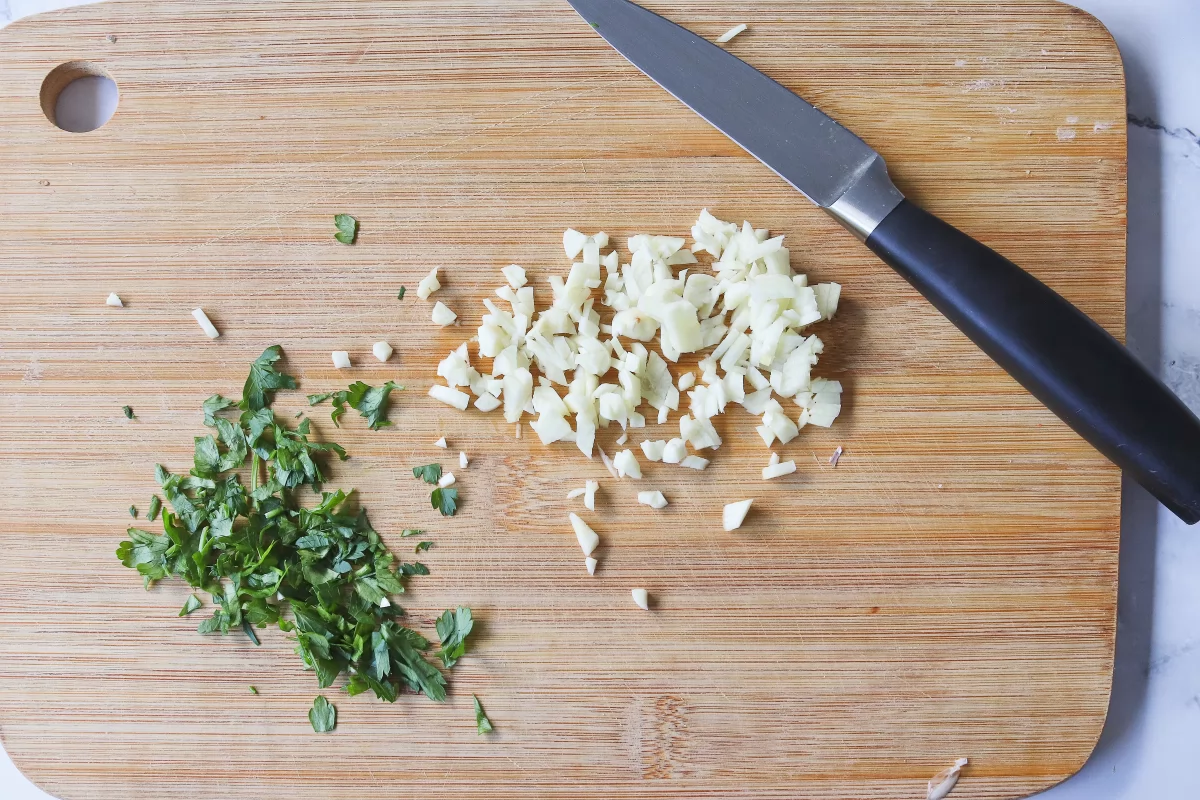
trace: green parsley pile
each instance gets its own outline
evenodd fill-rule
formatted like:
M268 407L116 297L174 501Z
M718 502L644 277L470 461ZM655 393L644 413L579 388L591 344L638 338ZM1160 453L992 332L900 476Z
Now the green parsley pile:
M120 561L143 576L146 587L172 575L211 595L215 613L198 625L201 633L240 631L258 645L256 630L273 625L295 636L296 652L324 689L348 672L345 688L350 696L369 691L391 703L405 689L442 702L446 697L446 673L464 655L473 623L470 608L447 610L435 624L441 646L430 655L433 645L424 635L400 623L405 611L388 598L402 593L410 576L429 574L424 564L398 562L345 491L323 492L327 463L333 456L345 461L347 452L336 443L312 441L308 419L291 429L270 408L276 390L296 388L296 379L276 369L283 352L278 345L267 348L251 367L239 403L215 394L203 403L204 424L215 432L195 439L194 466L187 475L172 474L160 464L155 471L170 510L163 506L161 536L133 527L116 551ZM386 425L388 396L394 384L377 389L358 383L345 392L315 397L335 400L335 422L347 404L359 411L373 430ZM321 733L333 728L337 712L320 696L310 715L314 729ZM313 508L303 506L300 493L306 487L320 498ZM183 617L202 607L201 601L193 594L179 614ZM250 460L248 488L240 474ZM149 518L160 508L156 497Z

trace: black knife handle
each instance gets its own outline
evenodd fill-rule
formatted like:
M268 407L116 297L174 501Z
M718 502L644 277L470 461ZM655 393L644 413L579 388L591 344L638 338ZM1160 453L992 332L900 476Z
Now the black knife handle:
M1189 525L1200 521L1200 419L1108 332L1039 280L988 247L906 200L900 203L873 231L865 243L1021 384L1067 424L1153 494L1160 502Z

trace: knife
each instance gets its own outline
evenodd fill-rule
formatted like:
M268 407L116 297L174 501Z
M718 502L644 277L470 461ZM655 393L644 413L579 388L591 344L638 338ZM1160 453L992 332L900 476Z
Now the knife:
M1061 296L1009 260L906 199L891 181L884 160L855 134L758 70L690 31L627 0L568 0L586 22L637 68L750 153L837 220L910 283L986 353L1068 425L1154 495L1165 506L1190 526L1200 520L1200 419L1109 333Z

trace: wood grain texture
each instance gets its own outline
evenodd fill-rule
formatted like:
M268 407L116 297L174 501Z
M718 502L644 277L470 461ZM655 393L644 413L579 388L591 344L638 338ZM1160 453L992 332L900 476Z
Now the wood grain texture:
M651 798L906 798L923 796L925 780L960 755L971 759L955 798L1017 798L1070 776L1088 757L1104 720L1113 658L1120 476L831 220L630 67L557 0L250 1L115 2L22 20L0 33L0 441L0 727L6 748L30 778L62 798ZM459 414L424 397L438 359L470 333L503 264L523 263L546 301L545 276L567 268L557 239L562 229L683 233L702 207L787 234L795 268L846 287L819 372L846 384L846 412L831 431L810 430L780 452L801 464L796 476L765 484L758 477L767 455L740 408L719 420L727 445L703 475L650 464L642 484L617 483L566 445L547 450L490 416ZM1121 62L1109 34L1087 14L1043 0L870 3L767 0L732 12L727 3L653 0L649 5L709 37L748 22L729 48L849 124L884 154L902 191L1032 271L1118 335L1124 330L1125 117ZM390 378L408 385L394 431L315 425L352 451L334 484L359 489L377 527L402 551L401 527L426 526L437 543L405 603L419 628L455 602L474 606L482 629L445 706L406 696L393 706L333 693L341 715L335 735L314 736L304 715L317 689L277 630L257 649L240 637L204 638L175 614L187 591L171 582L149 591L113 558L132 504L148 504L155 461L186 469L207 394L237 394L248 362L278 341L307 392ZM38 105L44 76L71 60L100 65L120 83L120 107L108 126L83 136L54 129ZM473 458L460 480L465 507L451 523L434 516L409 467L442 455L430 445L441 434ZM601 570L589 580L567 521L567 489L601 479ZM435 264L464 327L436 330L412 289ZM738 535L720 531L720 505L748 495L758 502ZM357 247L335 244L331 216L344 211L363 221ZM481 696L497 729L485 739L474 732L470 694ZM673 503L662 513L634 505L636 489L661 488ZM201 304L225 335L209 343L188 314ZM348 375L330 368L329 351L349 349L357 367ZM630 602L630 587L648 587L657 607L647 615ZM376 364L368 348L382 338L398 348L391 364ZM280 397L281 413L301 410L299 393ZM826 460L838 444L846 451L836 470ZM127 308L102 305L114 290Z

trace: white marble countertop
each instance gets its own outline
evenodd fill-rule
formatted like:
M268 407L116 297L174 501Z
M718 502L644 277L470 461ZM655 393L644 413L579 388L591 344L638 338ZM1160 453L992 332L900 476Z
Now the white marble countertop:
M1075 4L1097 16L1113 34L1123 54L1128 85L1129 137L1128 343L1141 359L1152 365L1194 410L1200 411L1200 85L1200 0L1076 0ZM1126 482L1123 501L1117 652L1112 698L1106 728L1091 759L1078 775L1039 796L1047 800L1194 800L1200 797L1200 594L1200 530L1188 528L1154 502L1143 490ZM0 747L0 795L8 800L46 800L50 797L25 780ZM23 16L75 4L72 0L0 0L0 26Z

